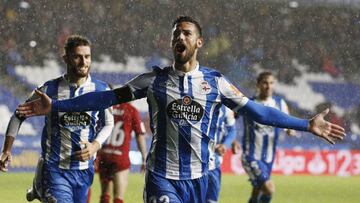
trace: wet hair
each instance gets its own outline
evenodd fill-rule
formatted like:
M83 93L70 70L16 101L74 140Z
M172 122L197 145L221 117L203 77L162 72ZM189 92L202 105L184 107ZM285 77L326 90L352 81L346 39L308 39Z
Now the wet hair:
M257 79L257 83L258 85L261 81L270 76L274 76L273 75L272 73L268 71L263 71L265 72L261 72L258 76Z
M178 16L174 22L173 23L172 27L173 27L183 22L188 22L193 23L196 27L198 31L200 37L202 37L202 30L200 24L193 18L189 16Z
M87 46L91 47L91 43L86 37L79 35L72 35L67 38L67 39L64 46L64 55L69 55L72 51L73 53L74 48L78 47L79 46Z

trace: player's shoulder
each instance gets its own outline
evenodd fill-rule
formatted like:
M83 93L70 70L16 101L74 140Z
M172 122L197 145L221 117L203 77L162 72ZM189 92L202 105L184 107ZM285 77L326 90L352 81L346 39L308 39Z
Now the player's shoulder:
M160 66L152 66L152 72L158 75L161 74L167 74L172 70L172 66L158 67Z
M51 79L47 81L42 85L44 86L48 86L57 84L61 83L59 82L61 81L65 78L63 76L59 76L59 77Z
M95 84L96 90L100 90L98 91L110 89L110 87L108 83L104 81L98 79L94 77L91 77L91 83Z
M199 66L199 71L201 71L204 75L208 75L216 77L223 77L223 73L222 75L219 71L214 68L209 67L205 66Z
M272 97L275 101L280 103L281 102L285 102L284 98L281 96L277 95L273 95Z

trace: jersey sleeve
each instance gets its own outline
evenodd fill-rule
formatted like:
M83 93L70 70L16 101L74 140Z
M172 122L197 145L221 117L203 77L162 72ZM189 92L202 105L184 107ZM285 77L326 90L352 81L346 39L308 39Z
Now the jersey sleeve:
M100 145L101 147L103 144L106 140L111 134L112 130L114 126L114 119L112 111L112 107L108 107L110 108L104 110L104 115L102 123L104 123L104 125L100 130L95 139Z
M4 135L9 136L16 137L23 121L26 119L21 117L19 117L14 111L14 113L11 117L6 130L6 134ZM35 91L31 91L33 92L27 97L26 102L32 101L38 98L38 97L35 93ZM38 91L45 92L46 90L46 85L42 85L37 88Z
M153 71L151 72L145 73L138 76L129 81L125 86L128 86L130 89L133 95L133 99L132 100L138 99L146 97L147 91L149 86L150 86L156 75L155 71Z
M218 83L221 96L222 103L233 111L236 112L241 108L248 102L248 98L246 97L232 84L223 76L221 77L219 77Z

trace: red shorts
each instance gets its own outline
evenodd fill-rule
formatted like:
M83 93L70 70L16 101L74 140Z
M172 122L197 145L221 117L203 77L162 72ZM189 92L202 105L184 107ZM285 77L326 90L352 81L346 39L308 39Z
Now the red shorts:
M101 182L108 182L112 180L115 174L116 173L130 168L130 162L129 158L125 159L117 160L119 161L113 160L101 159L101 157L97 157L99 158L98 166L98 170L100 177Z

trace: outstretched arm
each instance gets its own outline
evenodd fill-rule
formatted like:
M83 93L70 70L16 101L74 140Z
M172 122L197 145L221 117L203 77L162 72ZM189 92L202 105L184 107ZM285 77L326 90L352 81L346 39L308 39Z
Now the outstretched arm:
M126 86L112 90L105 91L91 92L71 99L61 100L51 100L46 94L36 90L36 93L40 98L31 102L24 103L18 106L17 111L20 115L27 117L43 115L50 113L51 111L70 112L78 112L94 110L92 111L102 110L119 103L123 103L132 100L132 94L130 88Z
M241 108L240 108L239 112L245 116L247 116L253 120L262 124L269 125L277 127L285 128L289 128L302 131L308 131L319 137L320 137L334 145L336 140L342 140L345 135L345 131L342 127L324 120L325 115L330 111L327 109L309 120L305 119L300 119L286 114L274 108L264 106L250 100Z

